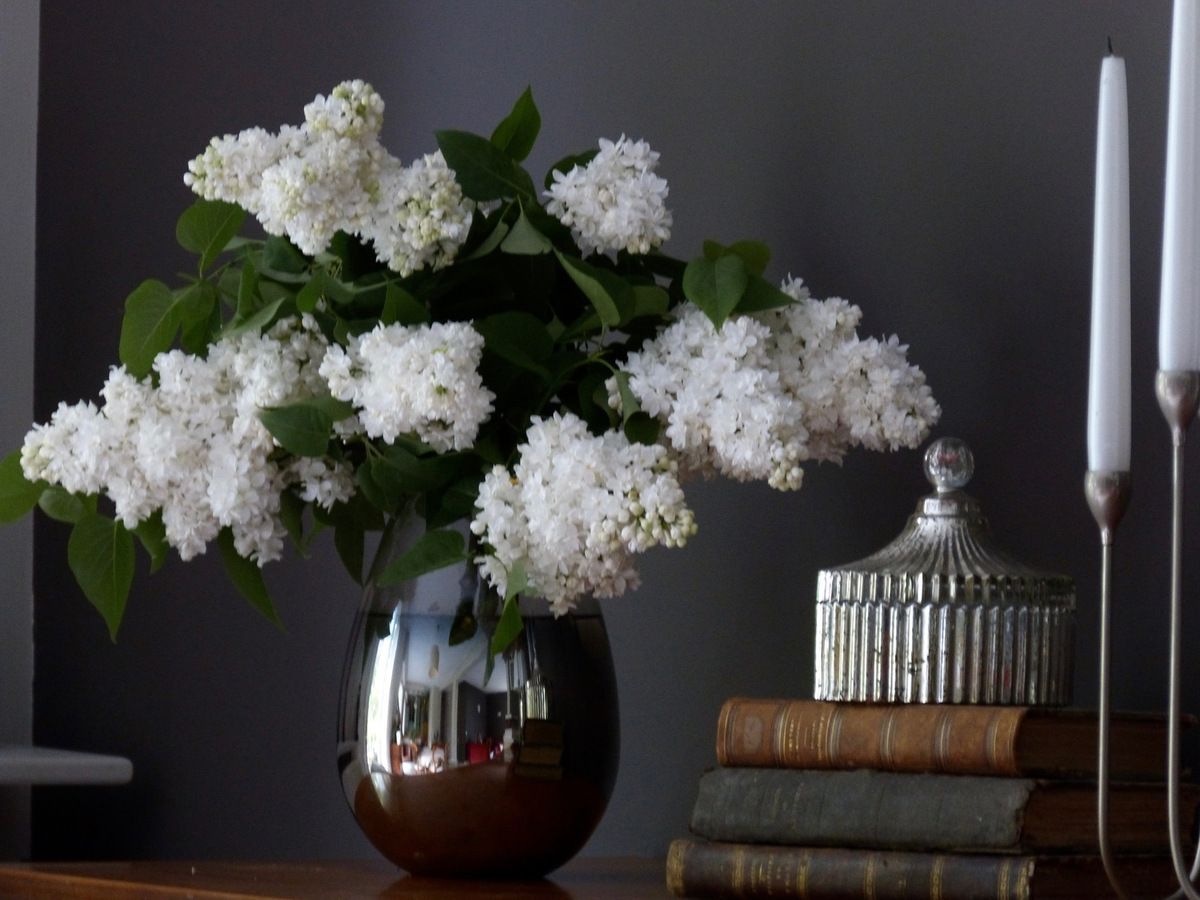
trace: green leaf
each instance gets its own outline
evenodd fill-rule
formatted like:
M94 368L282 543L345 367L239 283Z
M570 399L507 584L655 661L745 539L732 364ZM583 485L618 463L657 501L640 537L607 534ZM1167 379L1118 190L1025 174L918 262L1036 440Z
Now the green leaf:
M389 282L386 289L384 306L380 316L380 322L384 325L398 324L410 326L429 323L431 319L428 309L412 294L393 282Z
M378 461L395 475L402 490L408 493L424 493L442 488L459 478L470 468L477 464L471 456L454 452L418 458L414 453L402 446L398 439L397 443L382 448L383 458Z
M584 167L593 160L599 151L597 148L564 157L554 164L548 171L544 179L544 186L548 191L554 183L554 172L568 173L576 166Z
M327 394L314 396L301 401L299 405L309 406L319 410L329 416L332 422L342 421L354 414L355 408L350 402L341 400Z
M314 276L296 294L296 306L299 313L310 313L314 312L323 294L321 278Z
M463 643L473 637L477 631L478 623L474 613L472 602L469 598L461 601L457 609L455 617L450 628L448 642L449 646L454 646Z
M198 297L194 298L195 314L199 315L202 303L205 307L203 316L191 322L189 311L193 298L180 297L179 308L183 326L180 333L180 346L187 352L194 355L203 355L213 336L220 332L222 326L221 309L217 297L217 289L205 281L196 286L201 289Z
M176 232L177 240L184 248L201 256L199 267L202 272L208 269L212 263L238 232L246 215L245 211L235 204L219 201L198 200L181 215L177 223Z
M626 372L619 372L615 376L621 401L621 413L623 421L627 422L633 415L641 410L640 403L630 386L630 375Z
M738 313L748 313L784 307L794 302L794 298L784 292L774 285L757 275L751 275L744 293L736 308Z
M352 282L366 274L378 270L379 265L374 249L362 240L339 229L330 241L329 251L340 261L340 277Z
M173 293L180 323L185 327L208 320L216 303L216 291L213 285L206 281L199 281Z
M553 248L552 242L532 224L522 209L518 218L511 230L499 246L502 252L514 255L540 255L550 252Z
M280 495L280 519L291 539L294 546L303 553L305 549L304 534L304 510L307 503L291 490L284 490Z
M364 527L360 521L352 517L347 517L337 523L334 534L334 544L339 556L348 572L357 584L362 584L362 575L364 560L364 550L365 538Z
M298 456L319 457L326 455L334 418L315 402L305 402L264 409L259 412L260 420L284 449Z
M323 294L335 304L344 305L353 302L356 296L355 290L338 278L326 272L320 273Z
M280 236L269 236L264 244L262 256L262 264L265 269L275 272L290 274L301 274L307 270L309 261L307 257L287 238Z
M633 301L633 313L630 318L652 317L665 316L669 308L669 293L664 289L655 285L635 285L632 289Z
M247 260L241 268L237 299L237 316L242 319L247 319L257 311L259 297L257 293L259 276L253 265Z
M361 464L357 470L355 478L359 492L376 508L382 511L391 511L396 509L405 496L399 485L392 481L377 476L377 470L386 474L387 464L381 460L369 459Z
M234 319L222 332L222 337L231 337L249 331L259 331L274 319L286 297L280 297L273 302L264 306L253 314L244 319Z
M524 559L518 559L509 567L506 583L505 602L517 599L518 595L526 590L528 586L528 574Z
M549 379L549 372L544 364L553 352L553 342L544 324L537 317L525 312L514 311L499 313L476 321L473 327L484 337L486 349L513 364L537 374L544 379Z
M531 88L527 87L515 104L511 112L497 127L491 137L491 143L512 159L519 162L525 159L531 151L541 127L541 118L532 96Z
M134 573L134 554L133 539L121 523L95 513L84 516L74 525L68 543L68 565L84 594L105 620L111 637L114 641L125 611Z
M525 566L522 560L516 560L510 568L508 574L504 606L491 639L490 650L492 655L503 653L520 634L523 626L519 608L519 594L527 588L527 575Z
M556 250L555 255L570 278L580 289L591 303L605 326L612 327L620 324L621 316L617 301L607 286L598 269L573 257L565 255Z
M27 515L37 504L46 487L45 481L29 482L24 476L20 462L21 449L10 452L0 463L0 524L13 522Z
M223 564L227 574L237 590L256 610L282 631L282 622L269 595L259 566L253 561L245 558L237 552L231 528L223 528L219 533L217 542Z
M72 493L57 485L52 485L44 490L37 502L40 509L50 518L60 522L75 524L88 512L87 507L81 499Z
M150 560L150 574L158 571L166 561L168 549L164 525L160 511L139 523L134 529L133 533L141 543Z
M581 416L595 432L607 430L616 423L616 416L608 404L607 390L604 385L610 375L607 370L593 370L586 373L580 380L577 387L578 409Z
M472 516L475 508L480 478L477 474L463 478L442 490L426 493L426 510L425 517L428 528L442 527Z
M179 325L179 313L175 296L163 282L148 279L138 286L126 299L119 346L119 359L134 377L143 378L151 372L155 356L170 349Z
M769 248L765 243L757 241L738 241L728 247L722 245L714 241L706 240L703 245L705 258L715 261L722 256L729 254L735 255L742 259L751 274L761 276L767 267L771 256Z
M466 196L479 202L508 197L523 197L536 202L534 187L529 174L517 163L488 140L468 132L444 130L436 132L436 139L449 167L454 171L456 179Z
M431 530L420 537L408 551L388 565L378 579L378 583L383 586L398 584L467 559L465 541L461 532L446 530Z
M495 227L481 243L466 259L471 260L477 259L487 255L497 248L502 242L509 230L509 225L501 220L497 220Z
M639 410L626 418L623 426L625 435L630 442L648 445L654 445L658 439L660 428L660 421L644 412Z
M730 254L719 257L716 261L705 258L696 259L689 263L684 273L682 285L685 296L708 316L716 328L720 328L736 307L746 289L749 277L744 261L737 255Z

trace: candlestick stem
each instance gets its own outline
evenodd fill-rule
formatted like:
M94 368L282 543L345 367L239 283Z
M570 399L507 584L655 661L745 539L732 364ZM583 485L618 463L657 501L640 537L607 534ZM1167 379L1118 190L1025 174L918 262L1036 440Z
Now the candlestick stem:
M1200 900L1200 896L1191 883L1200 871L1200 848L1192 863L1191 872L1186 868L1181 844L1178 799L1180 780L1181 659L1182 647L1182 603L1183 479L1186 433L1200 406L1200 372L1184 370L1160 371L1156 378L1156 391L1161 409L1171 430L1173 449L1170 604L1170 632L1168 710L1167 786L1168 828L1172 859L1182 894L1193 900Z
M1110 731L1111 583L1112 555L1116 529L1126 510L1131 490L1129 472L1088 471L1085 481L1085 493L1089 506L1099 527L1102 546L1099 669L1099 694L1097 766L1097 835L1101 860L1107 877L1117 896L1123 900L1128 896L1117 878L1110 848L1108 813L1110 770Z

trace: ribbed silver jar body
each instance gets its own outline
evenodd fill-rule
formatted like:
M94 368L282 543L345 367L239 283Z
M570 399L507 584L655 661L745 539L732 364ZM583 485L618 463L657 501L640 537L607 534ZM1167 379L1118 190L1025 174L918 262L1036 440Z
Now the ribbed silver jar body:
M978 602L906 603L821 600L817 605L815 696L818 700L894 703L965 703L972 704L1065 705L1070 703L1073 672L1074 609L1025 603L987 605Z
M938 491L922 499L898 539L868 558L820 572L817 586L815 696L819 700L889 703L924 703L1066 705L1072 700L1075 588L1071 577L1035 570L996 546L977 502L959 489L970 477L974 464L969 449L958 440L943 438L930 447L925 460L926 474Z

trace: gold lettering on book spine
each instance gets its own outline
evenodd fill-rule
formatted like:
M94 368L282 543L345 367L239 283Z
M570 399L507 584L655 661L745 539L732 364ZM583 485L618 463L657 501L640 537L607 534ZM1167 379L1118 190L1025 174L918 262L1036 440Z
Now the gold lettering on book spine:
M941 772L947 771L951 763L950 756L950 737L953 727L953 719L950 712L942 709L937 716L933 730L933 770Z
M1007 859L1001 864L997 878L997 900L1017 900L1010 892L1010 883L1012 875L1011 870L1012 861Z
M891 769L895 767L895 741L898 707L893 707L887 711L881 725L879 736L878 755L883 769Z
M1034 859L1028 859L1021 864L1017 874L1017 879L1014 892L1017 900L1030 900L1032 887L1032 878L1036 862Z
M808 900L808 876L812 858L812 854L810 850L802 850L797 869L795 880L795 895L802 900Z
M794 704L784 702L778 707L773 718L772 747L772 757L775 765L788 765L795 757L799 750L798 717L794 714L799 711Z
M730 700L723 704L719 716L717 730L717 754L719 763L726 764L734 750L734 719L737 709L741 704L736 700Z
M868 856L866 862L863 883L863 897L867 900L875 900L876 895L875 890L875 879L877 863L877 855L871 852Z
M1030 900L1031 883L1035 864L1035 859L1005 859L998 873L997 890L997 900ZM1016 862L1019 866L1014 874L1013 867Z
M742 893L744 886L746 851L740 848L735 850L734 855L734 861L732 877L732 887L735 893Z
M749 871L749 885L752 896L759 896L765 888L768 895L770 894L770 878L771 860L769 856L765 859L757 858L751 861Z
M942 884L944 875L945 857L941 856L936 856L933 862L930 875L930 896L931 900L942 900Z
M994 712L989 720L985 734L985 751L987 764L990 771L999 774L1019 774L1015 751L1016 735L1024 716L1024 710L1002 709Z
M832 762L840 759L839 746L844 719L843 708L835 705L829 717L828 733L826 745L827 751L827 756L825 761Z
M787 725L787 764L810 763L815 755L815 767L825 767L831 764L829 737L831 715L837 707L831 704L820 704L816 714L811 717L799 714L806 708L799 703L789 707L786 715Z
M684 879L683 875L685 858L691 846L683 841L673 841L670 847L668 857L666 869L666 880L668 889L678 896L684 894Z

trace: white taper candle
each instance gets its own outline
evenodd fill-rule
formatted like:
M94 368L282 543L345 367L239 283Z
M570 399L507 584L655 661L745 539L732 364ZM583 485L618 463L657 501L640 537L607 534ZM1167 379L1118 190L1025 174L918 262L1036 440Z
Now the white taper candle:
M1200 135L1198 129L1200 114L1200 6L1196 0L1175 0L1170 70L1170 88L1165 189L1165 201L1159 333L1159 369L1200 371L1200 179Z
M1126 77L1124 59L1110 54L1103 60L1100 78L1097 136L1088 419L1088 469L1095 471L1129 471L1130 465L1131 424L1130 413L1130 269L1128 127Z

